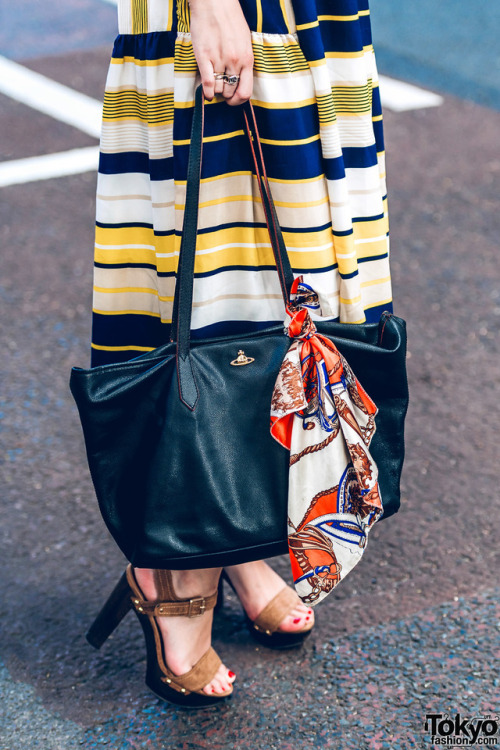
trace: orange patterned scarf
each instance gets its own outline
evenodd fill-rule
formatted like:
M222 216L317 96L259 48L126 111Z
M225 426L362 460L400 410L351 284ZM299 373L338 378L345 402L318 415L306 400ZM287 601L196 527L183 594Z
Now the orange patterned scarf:
M301 599L308 605L320 602L359 561L363 553L370 528L384 514L377 480L378 472L368 448L375 430L376 406L363 389L346 361L332 342L318 332L308 310L323 311L321 296L299 276L292 286L291 302L286 311L285 331L293 341L284 358L276 381L271 404L271 435L290 451L288 510L288 542L295 588Z

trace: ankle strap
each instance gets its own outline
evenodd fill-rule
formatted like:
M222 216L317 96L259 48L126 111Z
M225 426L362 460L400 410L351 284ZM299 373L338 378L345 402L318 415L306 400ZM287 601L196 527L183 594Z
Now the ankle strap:
M140 598L134 595L131 597L133 606L139 614L148 615L156 617L169 616L185 616L189 617L202 616L204 612L214 608L217 600L218 591L207 597L194 597L188 600L166 601L148 601Z

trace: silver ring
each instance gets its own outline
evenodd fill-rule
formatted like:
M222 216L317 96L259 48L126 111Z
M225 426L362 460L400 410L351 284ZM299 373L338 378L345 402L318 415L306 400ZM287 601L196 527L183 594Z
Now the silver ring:
M233 86L233 85L237 85L240 79L240 76L236 75L232 75L226 74L224 76L224 83Z
M217 80L225 80L226 76L226 74L224 73L215 73L214 71L214 79Z

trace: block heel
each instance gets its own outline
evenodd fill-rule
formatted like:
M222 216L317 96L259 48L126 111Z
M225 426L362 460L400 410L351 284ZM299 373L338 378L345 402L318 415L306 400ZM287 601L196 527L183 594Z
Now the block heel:
M90 645L97 649L99 649L119 624L124 617L132 608L132 591L127 580L126 572L124 572L118 583L115 587L87 633L86 638Z

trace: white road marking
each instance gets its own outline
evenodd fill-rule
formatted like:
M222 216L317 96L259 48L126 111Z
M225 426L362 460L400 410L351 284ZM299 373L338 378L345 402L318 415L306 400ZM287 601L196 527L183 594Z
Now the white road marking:
M0 56L0 93L78 129L98 139L101 132L102 102L96 100ZM98 169L98 147L90 147L0 163L0 187L81 173ZM442 105L443 100L441 96L413 85L380 75L380 89L383 107L398 112ZM114 4L117 0L102 0Z
M0 56L0 93L16 100L56 119L66 123L98 139L101 131L102 103L88 96L52 80L4 57Z
M384 76L379 76L380 91L382 106L395 112L400 112L430 107L440 106L443 102L443 97L439 95L411 84Z
M78 174L90 171L96 171L98 166L99 150L97 146L82 148L46 155L8 161L0 163L0 187Z

